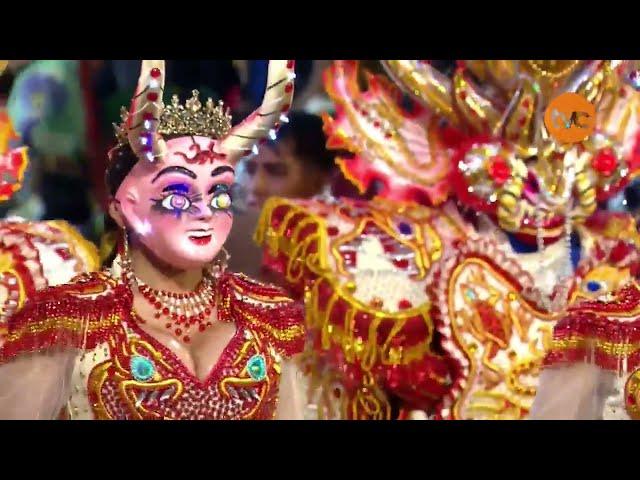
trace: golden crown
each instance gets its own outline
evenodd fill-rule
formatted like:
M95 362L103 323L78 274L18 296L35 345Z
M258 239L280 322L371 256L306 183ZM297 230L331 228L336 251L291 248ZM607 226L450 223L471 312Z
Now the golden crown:
M222 138L230 131L232 123L232 118L227 107L225 110L222 100L215 104L212 99L208 98L204 106L200 102L198 90L193 90L191 98L186 101L184 106L180 104L178 96L173 94L170 105L165 105L162 111L157 131L160 135L195 136L201 136L213 138ZM122 106L121 111L122 124L114 126L119 145L128 143L127 130L127 121L130 113Z

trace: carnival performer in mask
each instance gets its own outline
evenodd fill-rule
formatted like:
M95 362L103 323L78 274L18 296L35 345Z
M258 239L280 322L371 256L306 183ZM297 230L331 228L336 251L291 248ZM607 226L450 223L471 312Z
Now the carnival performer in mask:
M555 322L561 318L566 305L581 296L591 298L617 289L640 244L633 219L625 214L594 215L602 202L622 189L640 168L639 142L640 94L620 80L620 62L531 60L459 61L451 79L425 60L384 60L391 78L363 73L355 61L336 61L325 74L326 89L336 105L336 114L324 116L328 147L343 151L336 160L345 176L363 192L376 183L378 196L371 202L324 196L309 200L271 199L266 202L255 240L264 246L266 265L306 300L308 330L309 414L332 418L385 419L417 416L438 419L526 419L535 396L539 373ZM544 130L543 115L550 102L565 91L580 94L598 110L594 132L587 140L575 145L558 143ZM401 89L417 97L422 106L406 109Z
M259 109L234 128L222 105L209 100L201 105L197 92L182 106L176 96L168 106L163 103L164 61L143 61L140 79L129 109L117 130L118 144L111 152L106 178L112 197L108 213L120 230L116 255L100 273L82 275L69 284L37 293L9 321L7 338L1 352L0 381L0 418L141 419L252 419L297 418L293 356L303 348L302 310L278 288L253 281L243 275L226 272L219 257L232 224L232 190L235 162L266 135L274 135L281 118L287 111L293 95L294 61L270 61L265 99Z

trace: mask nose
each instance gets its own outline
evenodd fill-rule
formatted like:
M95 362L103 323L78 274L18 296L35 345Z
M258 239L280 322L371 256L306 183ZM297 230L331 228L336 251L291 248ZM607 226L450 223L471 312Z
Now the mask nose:
M203 200L197 203L198 212L195 215L198 220L207 221L213 217L213 213L211 209L206 202Z

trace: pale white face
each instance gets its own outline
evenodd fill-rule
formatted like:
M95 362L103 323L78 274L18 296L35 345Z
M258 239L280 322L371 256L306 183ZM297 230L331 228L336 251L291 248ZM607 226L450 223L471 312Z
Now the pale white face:
M232 226L231 191L235 173L231 166L212 152L213 140L205 137L195 137L187 136L167 141L168 152L162 160L154 163L139 160L117 191L116 198L125 223L142 244L158 258L175 268L182 269L199 268L213 261L225 242Z

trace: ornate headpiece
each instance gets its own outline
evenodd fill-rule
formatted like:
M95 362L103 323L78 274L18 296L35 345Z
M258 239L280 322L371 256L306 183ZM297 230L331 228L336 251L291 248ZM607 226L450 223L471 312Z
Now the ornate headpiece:
M165 106L159 121L158 133L162 135L176 135L185 136L189 135L216 138L221 138L228 133L231 128L232 117L229 113L229 108L225 110L222 100L216 106L212 99L208 98L204 106L200 102L198 90L193 90L191 99L187 100L184 106L180 104L178 96L173 94L170 105ZM126 125L129 114L126 108L122 106L121 111L122 124L114 126L119 144L124 144L128 142Z
M532 232L534 223L548 223L548 236L558 235L564 226L558 220L569 214L572 220L581 222L596 210L597 201L604 201L625 186L629 179L640 173L640 94L624 82L621 74L626 62L607 60L581 61L460 61L452 79L441 73L425 60L385 60L384 65L397 86L389 84L382 77L370 76L367 91L359 86L356 62L336 61L325 77L328 92L336 103L336 116L325 116L325 130L329 138L328 147L349 150L353 155L337 160L344 174L364 191L374 181L382 185L377 195L389 198L438 205L454 194L459 201L475 210L496 215L501 226L508 231ZM558 144L547 134L542 120L549 101L564 92L578 93L597 108L595 132L571 151L571 145ZM407 112L399 107L397 87L409 93L426 108Z
M198 92L194 90L192 98L187 101L184 106L179 103L178 97L174 95L170 105L165 106L162 99L165 77L165 66L163 60L144 60L137 88L129 110L123 109L121 125L115 125L116 134L119 144L129 144L134 152L140 157L152 162L162 157L166 151L164 135L189 135L209 137L216 140L213 152L232 163L257 149L256 144L263 138L267 136L275 137L276 131L282 120L286 121L285 113L289 110L293 94L294 60L273 60L269 62L266 92L261 106L238 125L231 127L231 117L221 101L216 104L209 98L203 106L199 99Z

